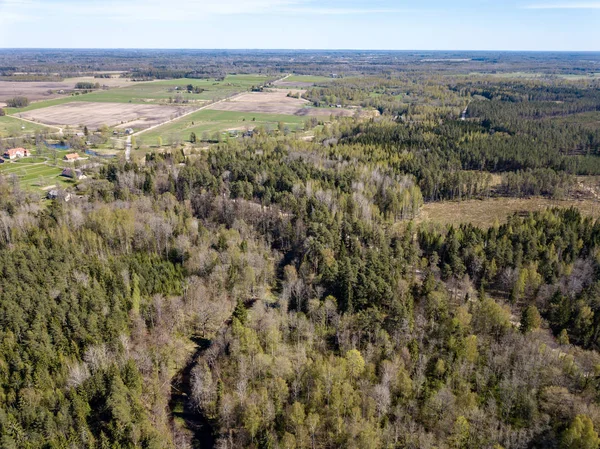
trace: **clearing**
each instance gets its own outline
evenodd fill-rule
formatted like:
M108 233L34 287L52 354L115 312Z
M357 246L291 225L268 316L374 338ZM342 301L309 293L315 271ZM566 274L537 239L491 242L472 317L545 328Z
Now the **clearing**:
M49 125L84 126L97 128L103 125L112 126L131 123L133 128L142 129L170 120L189 111L189 109L175 106L144 105L136 104L110 103L75 102L71 102L17 114L20 117Z
M592 199L572 200L555 200L544 198L529 198L525 199L513 198L492 198L485 200L471 200L459 202L444 202L426 203L421 210L421 215L415 220L419 223L428 222L435 222L444 225L457 225L470 222L474 225L483 228L492 226L496 220L501 224L505 222L508 216L518 213L525 213L538 211L553 207L577 207L585 215L600 219L600 202Z

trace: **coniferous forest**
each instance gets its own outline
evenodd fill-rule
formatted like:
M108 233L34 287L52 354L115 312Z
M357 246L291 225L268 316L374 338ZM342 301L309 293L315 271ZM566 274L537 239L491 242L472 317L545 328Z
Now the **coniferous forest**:
M573 60L538 61L509 54L501 61L472 62L466 67L436 62L427 67L415 59L396 64L384 53L379 66L359 58L342 73L335 57L304 69L318 75L335 71L342 75L313 83L300 95L315 107L338 105L358 111L353 116L306 120L301 133L257 127L250 136L141 148L130 161L121 157L94 164L87 176L48 200L7 175L0 175L0 447L10 449L312 448L597 449L600 445L600 226L597 215L579 208L581 195L595 192L600 174L600 80L567 76ZM423 215L423 207L434 202L453 208L465 201L510 201L518 199L560 200L562 206L515 212L487 227L466 221L444 224ZM203 75L196 66L185 67L174 53L162 66L151 58L128 75L161 78ZM260 55L234 56L245 60L248 72L289 70L261 61ZM214 58L205 62L210 74L231 72L230 60ZM0 141L3 149L13 143L34 147L41 134L15 142ZM103 61L103 70L119 69L122 62L109 54ZM543 73L530 79L510 74L529 71ZM24 59L32 71L53 70ZM64 70L76 71L80 63L75 57ZM505 75L488 74L493 63Z

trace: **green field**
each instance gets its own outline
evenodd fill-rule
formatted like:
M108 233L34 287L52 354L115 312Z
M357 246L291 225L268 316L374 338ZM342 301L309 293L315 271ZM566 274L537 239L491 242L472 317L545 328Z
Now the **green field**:
M45 126L31 123L8 116L2 116L0 119L0 138L15 137L34 134L39 131L55 131L54 128L50 128Z
M7 113L11 114L39 109L46 107L77 101L152 104L168 103L170 98L174 98L178 95L192 103L202 104L206 102L215 101L231 96L239 92L249 91L252 87L264 84L272 79L265 76L249 75L229 75L222 81L215 81L215 79L182 79L147 82L135 84L125 87L93 92L85 94L33 103L26 107L18 109L6 108ZM185 88L190 84L205 90L201 93L186 93ZM176 86L183 90L175 90Z
M159 136L163 138L163 142L168 143L165 139L182 140L187 140L193 131L200 140L204 133L211 133L232 129L251 129L258 126L275 127L281 122L291 129L302 129L306 117L278 114L270 114L203 109L187 116L180 120L161 126L139 136L145 143L152 145L157 141Z
M285 79L285 82L290 82L313 83L319 83L329 81L331 81L333 78L325 76L320 76L298 75L293 75Z

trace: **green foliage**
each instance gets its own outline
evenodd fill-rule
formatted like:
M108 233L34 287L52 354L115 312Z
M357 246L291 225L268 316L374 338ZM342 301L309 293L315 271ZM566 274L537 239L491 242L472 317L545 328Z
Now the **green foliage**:
M571 424L563 433L561 439L561 447L567 449L597 449L600 445L600 439L597 433L594 429L594 425L589 417L585 415L577 415Z

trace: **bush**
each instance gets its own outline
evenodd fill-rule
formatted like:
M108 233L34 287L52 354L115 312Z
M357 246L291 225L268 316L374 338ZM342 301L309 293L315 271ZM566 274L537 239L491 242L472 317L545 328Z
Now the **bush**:
M25 107L29 105L29 101L27 97L18 96L7 100L7 105L8 107L19 108Z
M0 108L0 117L3 116L7 115L6 114L4 110L5 109Z

